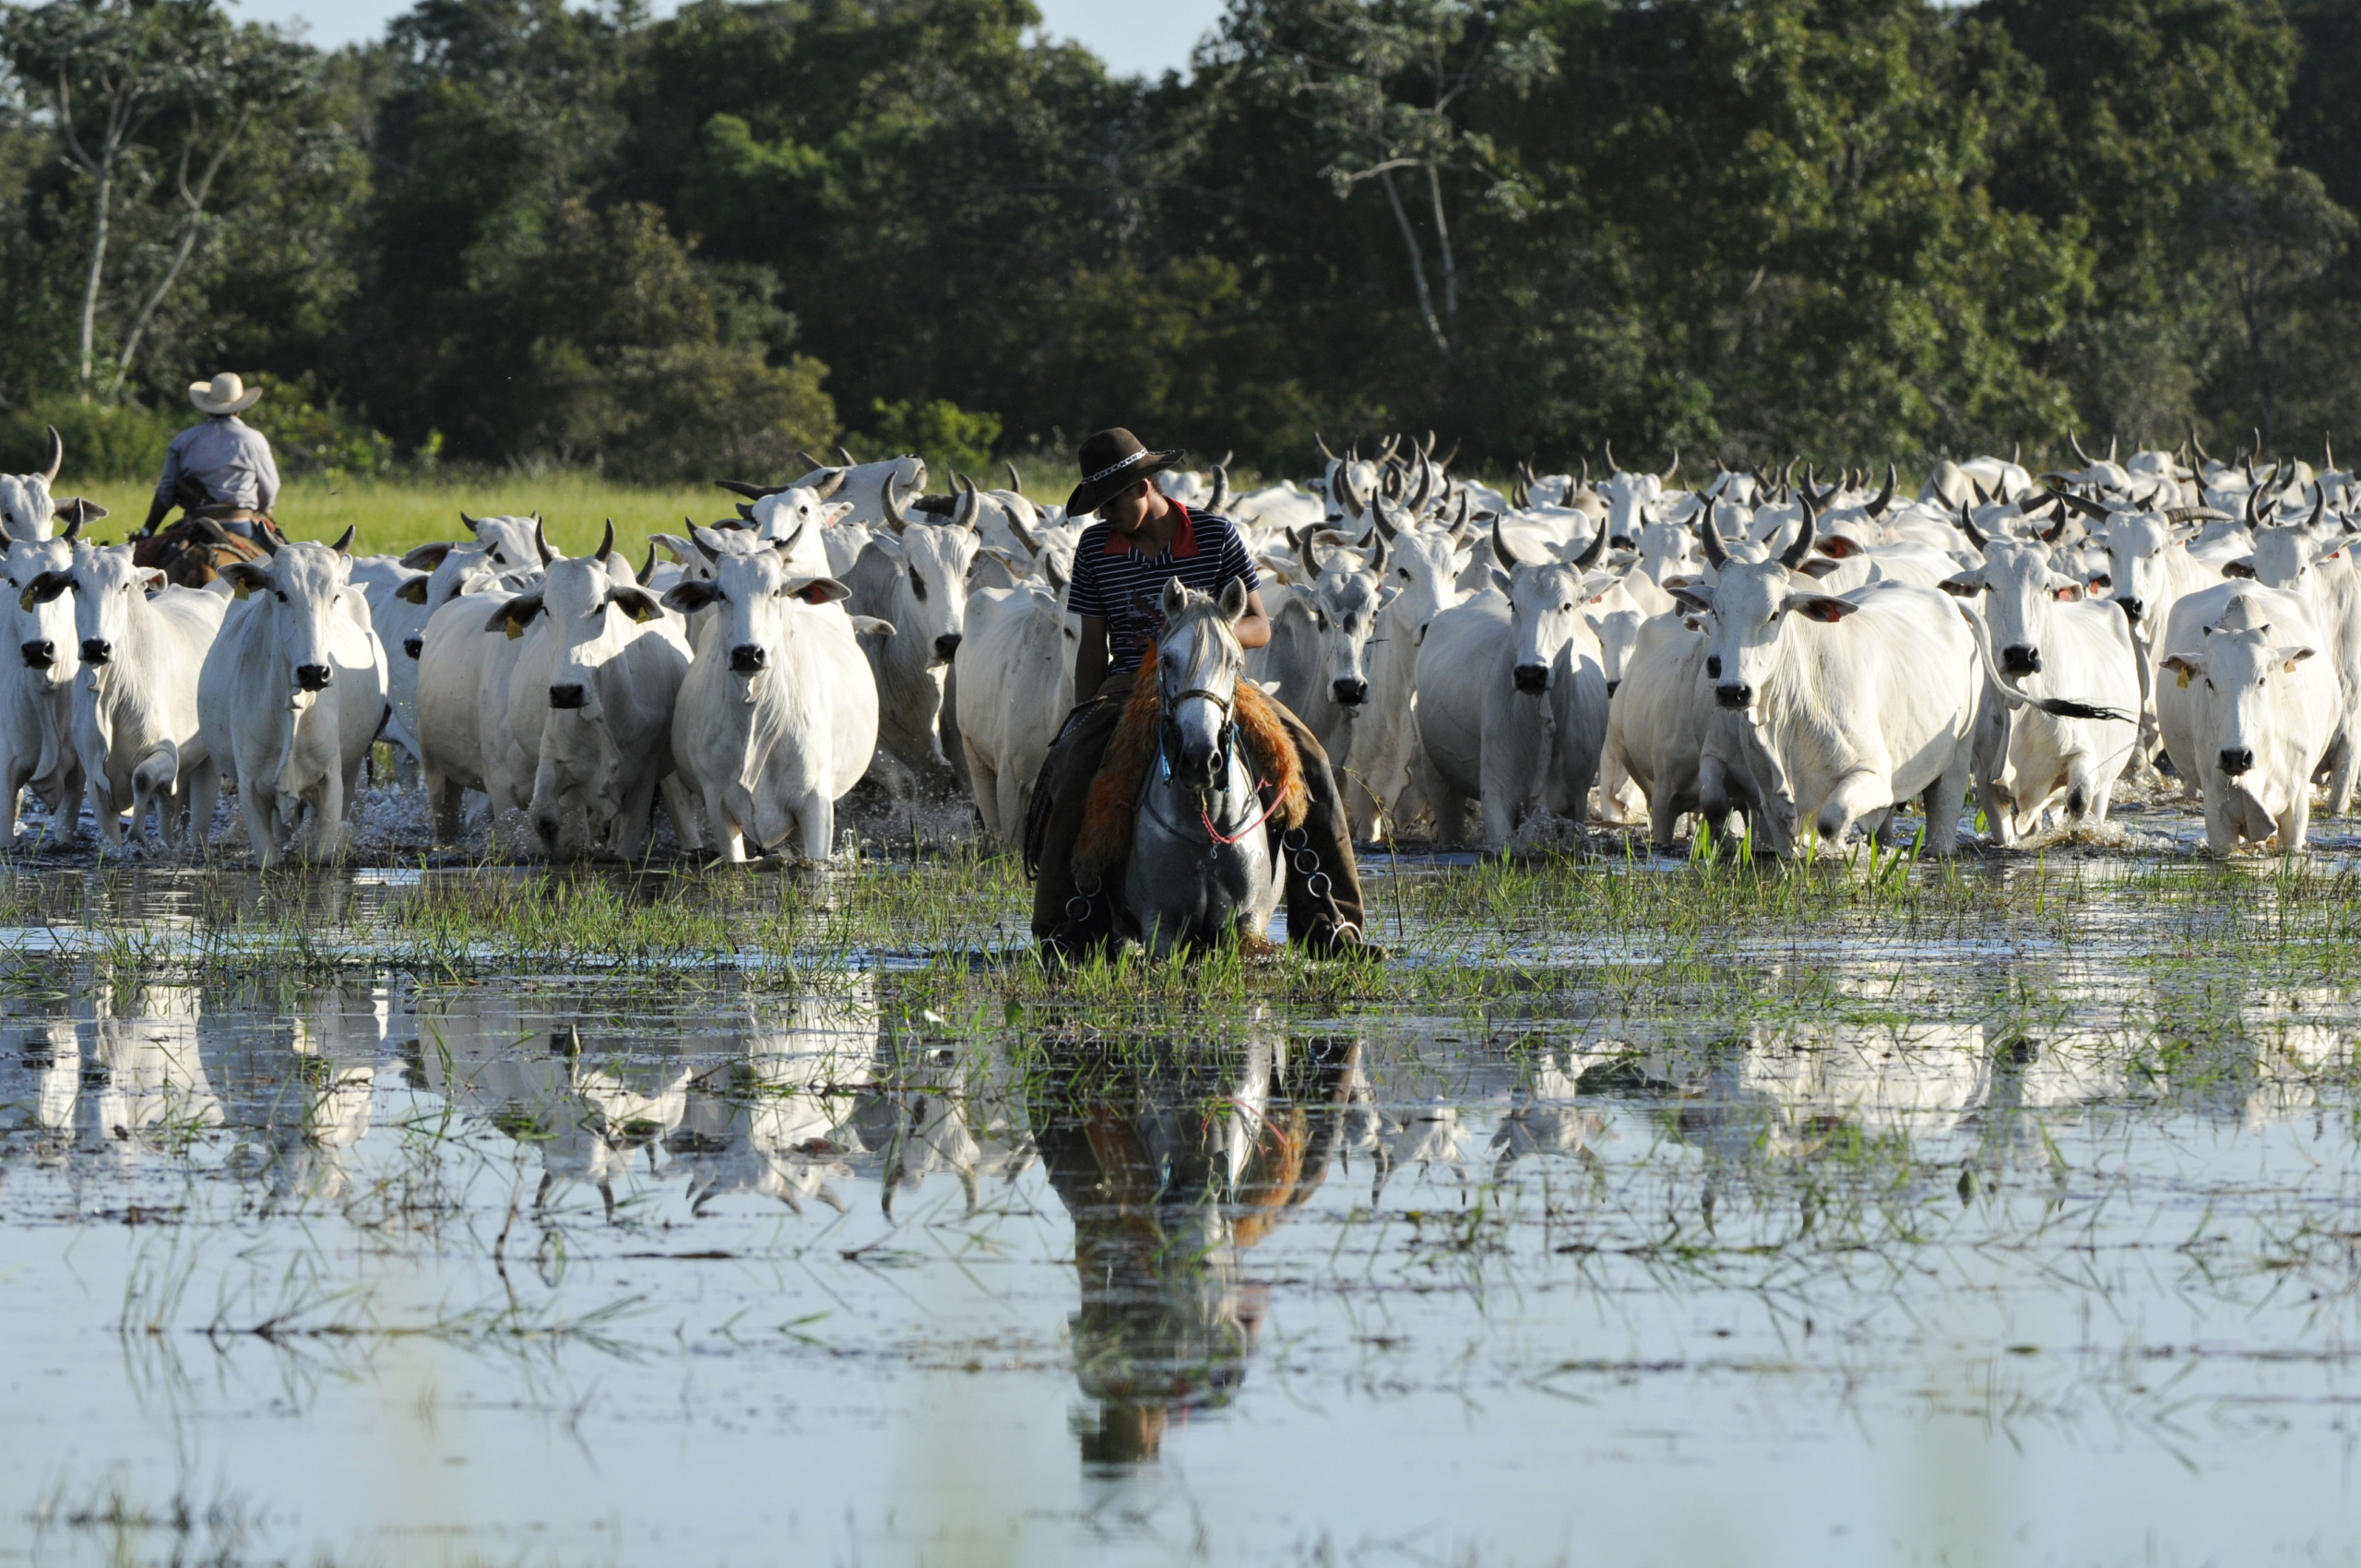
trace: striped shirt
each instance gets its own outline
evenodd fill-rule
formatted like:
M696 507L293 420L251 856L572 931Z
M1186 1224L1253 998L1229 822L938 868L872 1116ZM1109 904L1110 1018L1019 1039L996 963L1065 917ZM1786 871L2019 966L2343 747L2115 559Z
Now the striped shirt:
M1109 627L1110 677L1139 667L1162 628L1161 598L1167 582L1177 576L1188 588L1217 597L1227 582L1240 579L1250 593L1259 590L1259 575L1235 524L1223 517L1171 503L1180 521L1165 552L1144 558L1103 519L1086 529L1077 542L1066 608L1077 615L1104 617Z

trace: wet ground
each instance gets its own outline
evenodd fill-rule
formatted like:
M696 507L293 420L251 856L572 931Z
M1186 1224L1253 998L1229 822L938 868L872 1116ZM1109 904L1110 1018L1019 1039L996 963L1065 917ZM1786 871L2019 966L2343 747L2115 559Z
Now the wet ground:
M274 878L174 865L19 867L0 885L0 1562L2178 1563L2347 1561L2361 1554L2361 1103L2349 828L2333 823L2304 881L2260 859L2223 872L2177 859L2195 825L2160 813L2119 845L1733 891L1685 865L1377 865L1371 897L1399 961L1370 982L1252 974L1063 987L992 964L1007 881L945 882L950 911L897 909L836 928L778 923L804 902L845 909L910 866L870 867L827 885L742 875L742 910L702 882L606 872L595 921L716 921L724 940L615 952L422 909L474 883L514 877L536 899L588 897L517 873L381 870ZM1897 893L1824 913L1821 890L1892 874Z

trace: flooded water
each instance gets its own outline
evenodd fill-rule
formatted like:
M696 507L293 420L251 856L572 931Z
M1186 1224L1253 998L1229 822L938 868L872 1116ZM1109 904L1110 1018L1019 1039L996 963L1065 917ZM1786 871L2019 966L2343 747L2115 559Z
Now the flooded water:
M2265 870L2248 893L2133 879L2097 860L2061 915L2027 861L1987 871L1991 920L1862 919L1842 929L1735 925L1707 944L1540 917L1444 932L1419 912L1469 868L1424 866L1374 878L1408 975L1451 961L1465 993L1280 985L1082 1004L1044 985L944 980L908 939L860 961L478 968L365 961L404 907L457 873L377 871L287 881L174 868L18 873L0 1020L0 1560L42 1562L2176 1563L2347 1561L2361 1554L2361 1132L2353 968L2333 920L2274 935ZM615 873L623 902L687 896ZM765 899L825 897L774 877Z

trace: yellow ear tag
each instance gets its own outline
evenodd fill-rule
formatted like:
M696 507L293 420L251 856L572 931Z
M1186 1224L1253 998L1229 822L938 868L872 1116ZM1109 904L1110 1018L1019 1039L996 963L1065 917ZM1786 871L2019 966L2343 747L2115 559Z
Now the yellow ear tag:
M509 640L518 640L523 635L523 629L514 618L504 619L504 636Z
M2185 689L2189 685L2190 681L2189 672L2185 669L2177 671L2177 686Z
M250 597L250 588L244 578L241 577L234 581L233 588L233 595L235 599L243 600Z
M26 612L33 611L35 600L35 589L29 588L22 592L20 599L20 609Z

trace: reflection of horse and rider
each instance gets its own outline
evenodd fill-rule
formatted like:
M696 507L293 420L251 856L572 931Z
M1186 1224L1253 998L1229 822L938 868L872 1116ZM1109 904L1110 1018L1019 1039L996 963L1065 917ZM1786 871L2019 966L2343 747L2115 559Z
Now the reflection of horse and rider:
M1289 940L1320 956L1380 955L1362 941L1363 906L1347 822L1325 752L1299 719L1243 675L1245 652L1270 641L1255 566L1234 523L1163 495L1152 476L1178 464L1180 451L1148 449L1127 429L1094 434L1080 447L1081 481L1066 505L1069 517L1099 516L1077 541L1066 607L1081 620L1074 673L1077 704L1045 761L1026 828L1026 864L1038 879L1032 928L1046 955L1078 959L1135 936L1159 953L1180 942L1206 944L1234 932L1259 939L1284 890Z
M1030 1101L1034 1139L1050 1182L1073 1220L1080 1300L1072 1332L1079 1387L1097 1403L1097 1428L1081 1434L1086 1461L1119 1465L1155 1457L1173 1413L1226 1404L1240 1383L1264 1311L1264 1288L1243 1277L1243 1256L1319 1189L1342 1134L1360 1047L1354 1041L1261 1039L1233 1049L1140 1041L1052 1044L1062 1086L1055 1094Z

